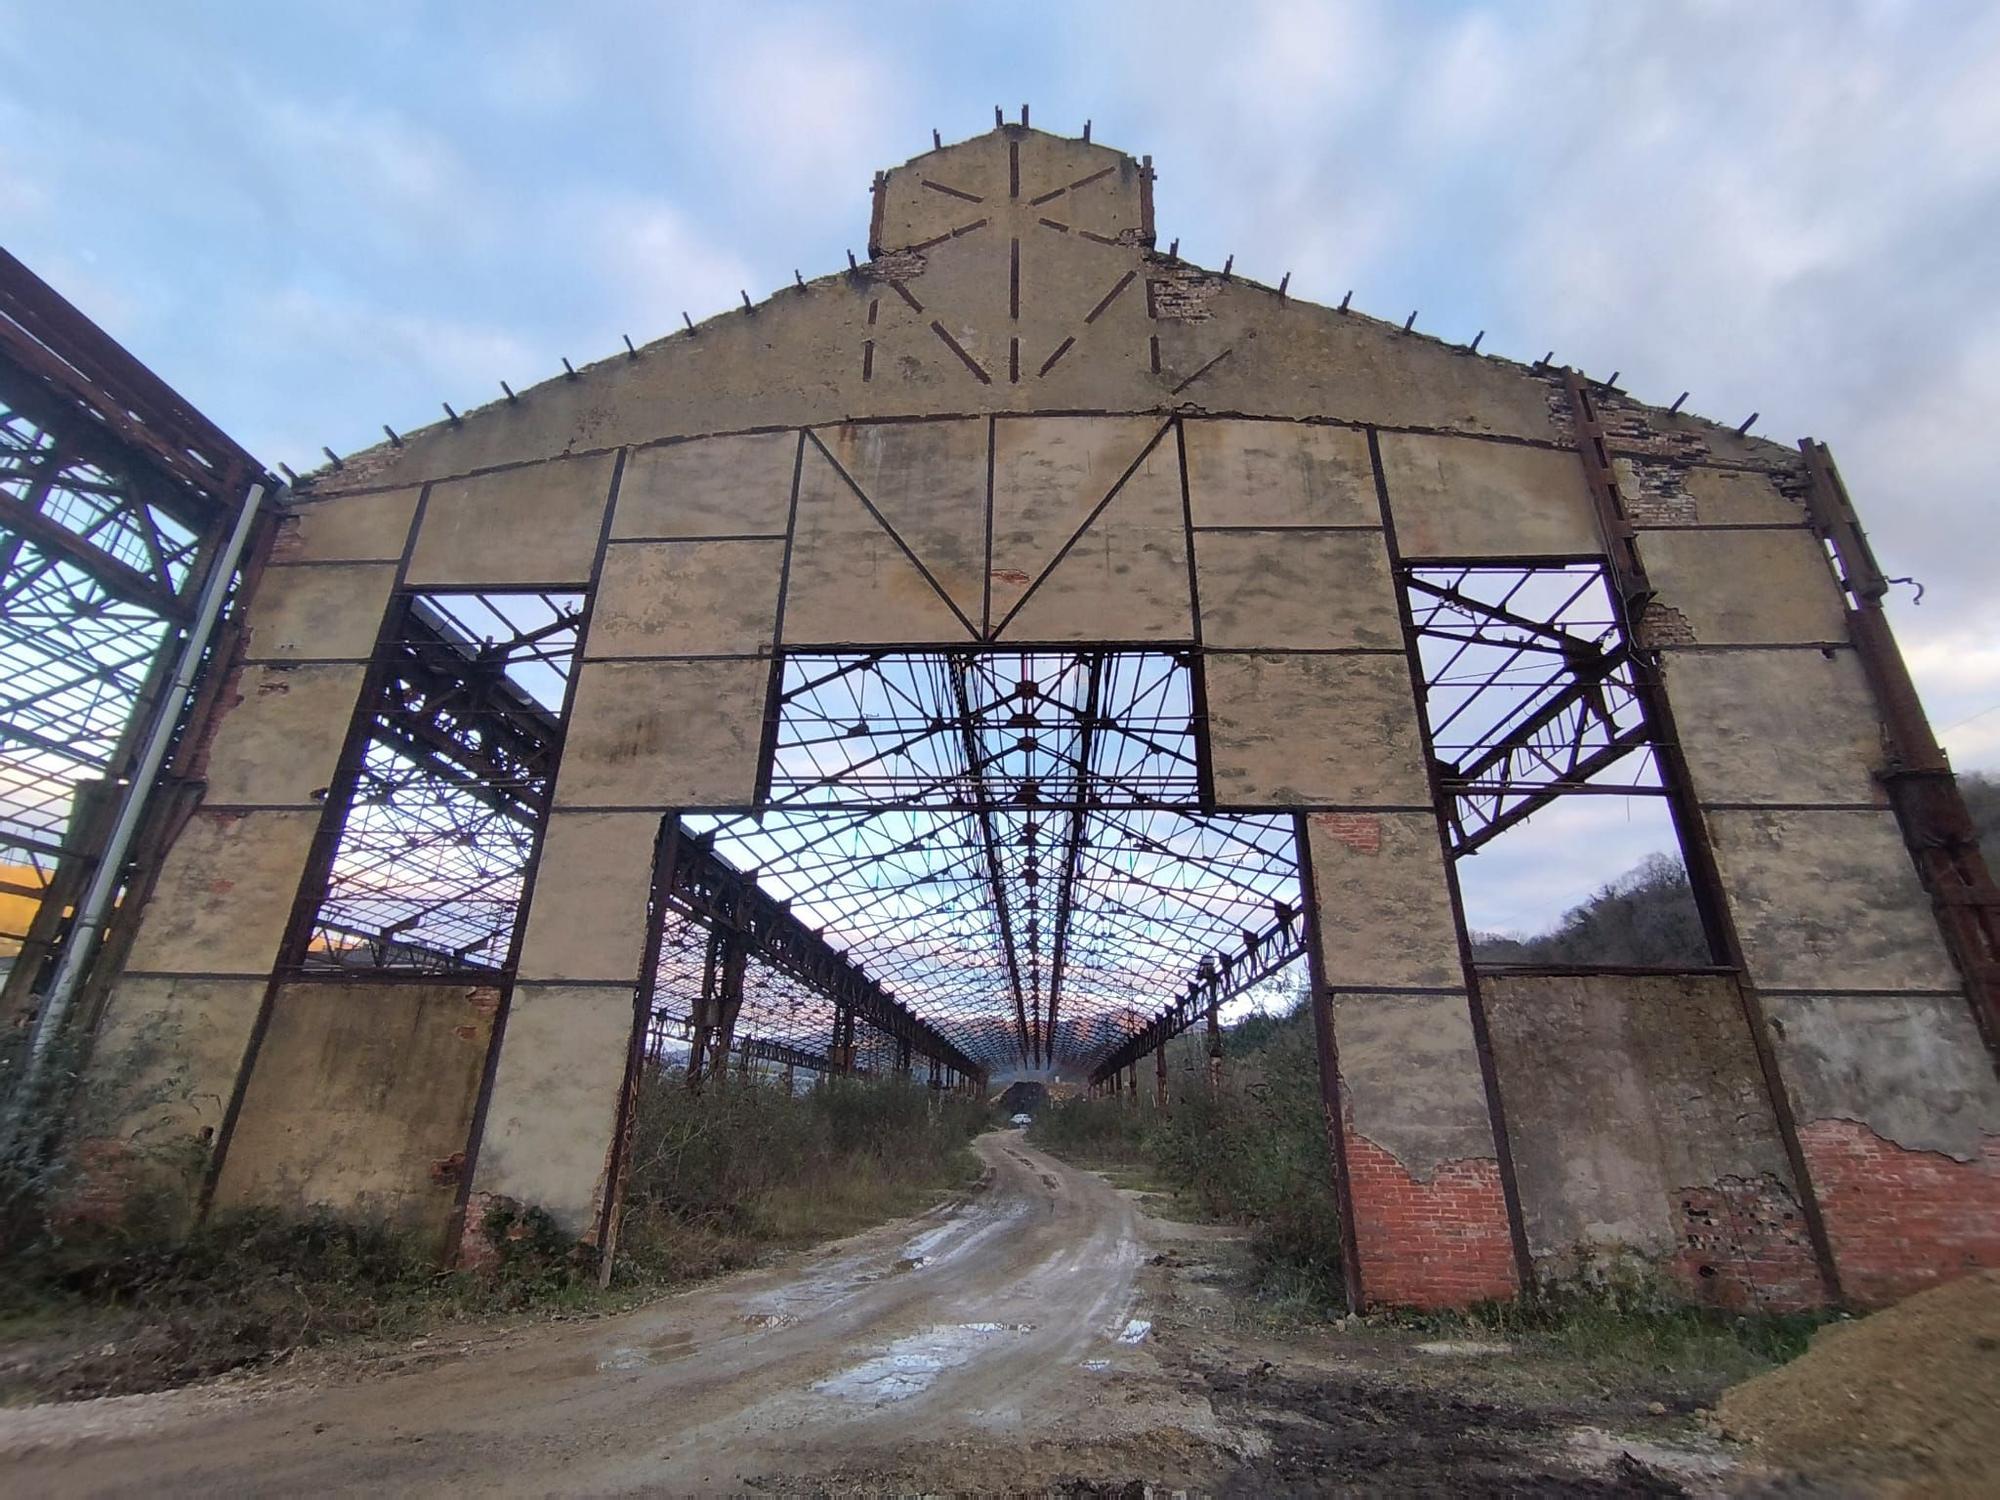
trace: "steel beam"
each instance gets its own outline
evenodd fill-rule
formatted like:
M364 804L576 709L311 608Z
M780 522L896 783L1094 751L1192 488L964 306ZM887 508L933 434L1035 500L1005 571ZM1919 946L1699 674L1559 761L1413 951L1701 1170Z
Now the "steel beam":
M1888 764L1880 775L1917 869L1931 897L1948 950L1967 983L1981 1031L1993 1056L2000 1059L2000 892L1987 865L1978 834L1944 750L1936 738L1882 606L1890 584L1877 561L1826 445L1808 438L1800 443L1809 476L1808 506L1816 532L1832 546L1848 598L1847 624L1888 734Z

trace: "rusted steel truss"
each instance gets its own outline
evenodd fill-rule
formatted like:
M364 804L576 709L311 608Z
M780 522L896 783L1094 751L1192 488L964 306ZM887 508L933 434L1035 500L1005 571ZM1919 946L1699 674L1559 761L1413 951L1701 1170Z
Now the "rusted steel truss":
M561 734L560 708L576 645L581 598L547 593L432 593L404 598L370 676L368 709L334 786L315 864L325 883L290 963L301 971L405 972L494 977L506 971L519 913L524 876L546 811Z
M1289 816L1206 813L1193 655L1185 650L1114 649L797 653L784 659L764 807L750 816L689 815L689 827L715 834L717 848L815 925L907 1007L948 1034L984 1067L1088 1067L1142 1026L1158 997L1180 983L1200 956L1230 952L1277 909L1297 906L1297 856Z
M1288 967L1305 954L1306 929L1297 908L1281 907L1274 921L1261 930L1244 932L1241 947L1202 958L1196 976L1175 1000L1105 1056L1090 1073L1090 1084L1102 1084L1189 1029L1209 1022L1223 1005Z
M964 1078L983 1077L985 1068L941 1033L888 995L868 972L795 916L789 903L760 888L754 873L742 871L717 851L715 834L692 832L678 822L663 833L654 898L663 923L659 957L655 964L650 1011L664 1040L674 1020L684 1021L688 1042L713 1041L713 1029L743 1027L746 1040L791 1050L796 1065L826 1067L830 1058L807 1062L812 1052L793 1039L804 1027L823 1026L830 1009L837 1032L865 1025L867 1052L836 1060L842 1071L889 1072L915 1054L934 1059ZM703 954L698 973L690 959L698 946Z
M1424 674L1425 708L1440 766L1453 854L1468 855L1563 795L1665 796L1650 723L1636 689L1634 652L1605 569L1594 562L1545 565L1410 566L1402 574Z
M18 899L10 907L34 914L0 935L19 955L6 984L7 1010L22 1008L58 954L72 906L101 855L119 780L130 772L149 710L171 676L168 661L245 491L262 467L143 365L11 256L0 250L0 657L8 666L0 694L0 890ZM162 828L150 823L140 845L157 853Z

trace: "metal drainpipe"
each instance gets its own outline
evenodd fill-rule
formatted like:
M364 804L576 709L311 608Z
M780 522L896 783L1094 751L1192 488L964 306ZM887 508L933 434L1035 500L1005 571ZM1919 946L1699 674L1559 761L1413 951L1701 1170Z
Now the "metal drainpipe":
M162 695L138 762L123 796L115 825L81 904L32 1032L28 1057L16 1090L17 1104L30 1100L50 1047L61 1030L108 915L129 847L139 825L220 616L222 607L268 487L260 482L249 486L229 540L206 579L195 617L169 689Z

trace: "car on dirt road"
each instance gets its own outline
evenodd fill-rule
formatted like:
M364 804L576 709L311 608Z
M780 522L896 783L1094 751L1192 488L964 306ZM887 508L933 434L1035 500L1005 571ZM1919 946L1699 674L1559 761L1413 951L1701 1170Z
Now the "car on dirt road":
M1016 1128L1025 1128L1031 1124L1033 1117L1027 1113L1017 1113L1010 1118L1009 1125Z

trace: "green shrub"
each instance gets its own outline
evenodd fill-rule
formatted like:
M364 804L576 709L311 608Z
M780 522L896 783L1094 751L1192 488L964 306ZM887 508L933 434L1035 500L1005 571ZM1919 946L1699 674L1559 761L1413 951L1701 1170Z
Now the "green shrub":
M1301 1002L1283 1016L1253 1016L1228 1033L1230 1057L1218 1089L1206 1085L1206 1059L1190 1040L1169 1046L1169 1076L1179 1080L1163 1113L1143 1086L1139 1097L1058 1098L1039 1114L1028 1135L1036 1145L1089 1166L1139 1162L1152 1168L1181 1201L1209 1218L1251 1226L1260 1295L1319 1308L1344 1307L1340 1226L1318 1084L1317 1058L1309 1008Z
M910 1083L826 1076L796 1096L770 1080L733 1078L691 1093L682 1069L651 1070L641 1079L619 1246L625 1276L679 1280L750 1263L772 1245L798 1244L846 1233L916 1207L925 1194L970 1176L975 1165L966 1145L993 1121L983 1103Z

